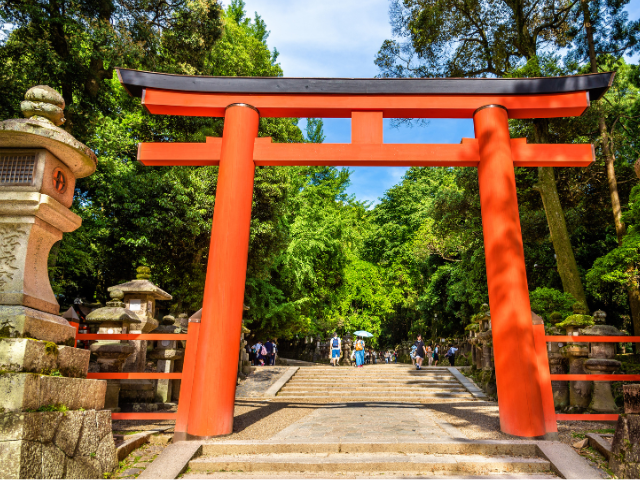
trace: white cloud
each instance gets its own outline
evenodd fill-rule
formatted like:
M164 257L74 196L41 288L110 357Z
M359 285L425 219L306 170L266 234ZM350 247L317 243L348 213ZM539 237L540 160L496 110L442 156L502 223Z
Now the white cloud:
M354 0L324 0L320 2L307 0L245 0L247 14L253 18L254 10L262 17L271 33L268 40L270 48L276 47L281 53L279 60L286 76L317 77L371 77L377 74L377 68L373 63L375 56L383 41L391 35L388 17L389 0L369 0L365 2Z

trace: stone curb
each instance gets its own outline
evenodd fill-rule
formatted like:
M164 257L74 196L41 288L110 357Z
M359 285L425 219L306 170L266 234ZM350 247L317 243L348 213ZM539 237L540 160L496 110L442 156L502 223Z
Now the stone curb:
M277 394L299 369L299 367L289 367L285 372L264 394L264 397L275 397Z
M156 458L137 478L144 479L175 479L187 469L189 461L200 454L202 446L201 442L189 441L183 441L170 444Z
M467 377L460 373L458 369L454 367L448 367L448 369L455 377L465 388L474 398L481 399L487 398L487 395L480 389L471 381Z
M599 472L590 465L588 461L579 455L568 445L558 442L543 442L537 442L540 455L548 460L551 464L552 471L561 477L567 479L598 479L602 478Z
M612 447L610 443L605 440L598 434L589 433L585 435L589 440L589 445L597 450L609 461L612 455Z
M149 431L147 432L139 433L124 441L121 445L116 448L116 452L118 461L122 461L134 450L144 444L150 442L150 437L154 434L158 432L154 431Z

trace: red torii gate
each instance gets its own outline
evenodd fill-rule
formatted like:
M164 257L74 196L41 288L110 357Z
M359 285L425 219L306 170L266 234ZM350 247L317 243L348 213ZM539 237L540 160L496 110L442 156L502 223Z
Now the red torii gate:
M514 166L588 167L594 160L592 144L546 145L526 143L526 139L509 139L508 119L578 116L605 93L613 81L613 73L530 79L333 79L230 77L195 77L118 69L119 79L130 94L142 98L142 103L151 114L225 117L223 138L207 138L205 143L140 143L137 159L146 166L178 165L191 166L220 165L201 323L190 398L180 407L189 409L187 425L175 426L180 438L204 438L232 433L237 363L242 316L255 166L329 165L334 166L457 166L478 167L478 172L501 428L503 432L524 437L536 437L557 431L544 340L544 329L532 323L517 201ZM272 144L270 138L257 138L259 117L352 118L352 142L348 144ZM474 118L475 139L462 139L461 144L383 144L383 122L383 118ZM534 343L534 333L543 340Z

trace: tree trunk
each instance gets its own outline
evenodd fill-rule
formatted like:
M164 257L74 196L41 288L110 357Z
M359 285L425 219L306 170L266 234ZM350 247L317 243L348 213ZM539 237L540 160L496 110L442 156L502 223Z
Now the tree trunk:
M538 188L542 198L553 245L556 255L557 267L563 286L564 291L569 293L578 301L587 305L586 297L571 244L564 215L557 190L554 171L553 167L538 167ZM534 124L537 143L547 143L548 137L548 121L544 119L535 119Z
M622 239L626 232L626 228L621 217L621 207L614 167L615 155L612 150L609 142L608 133L604 116L599 116L599 129L605 161L607 175L616 232L619 246L622 244ZM588 0L582 0L582 8L590 61L590 65L592 73L598 73L597 63L597 59L593 34L593 28L591 24Z
M621 207L614 164L615 160L615 155L611 148L605 119L604 115L600 115L598 120L601 139L604 156L613 214L618 243L621 247L623 238L626 233L626 226L622 220ZM582 7L591 68L592 73L598 73L597 62L593 32L593 28L591 24L590 14L588 0L582 0ZM628 287L627 291L632 319L634 336L640 336L640 288L636 282L632 282ZM635 349L636 353L640 353L640 344L635 344Z

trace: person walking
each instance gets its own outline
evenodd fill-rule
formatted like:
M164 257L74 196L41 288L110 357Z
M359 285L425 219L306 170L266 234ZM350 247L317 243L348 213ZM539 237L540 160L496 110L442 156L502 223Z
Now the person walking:
M254 365L258 366L262 363L261 354L262 349L263 345L260 341L257 341L255 345L252 347L255 353Z
M271 355L271 359L270 365L275 366L275 362L277 353L277 347L276 340L274 339L271 340L273 346Z
M430 367L433 365L433 350L431 346L432 345L429 345L426 351L429 368Z
M338 361L339 363L342 348L341 347L341 340L338 336L337 332L333 332L333 337L330 342L331 344L331 363L333 367L338 366Z
M397 350L394 350L393 355L395 365L396 364L397 364L398 357Z
M436 368L439 360L439 345L436 344L433 355L434 365Z
M362 367L364 363L365 346L365 342L359 336L355 343L355 351L356 367Z
M266 352L265 359L266 365L269 366L271 365L271 358L273 350L273 343L269 339L265 342L264 347Z
M455 359L456 353L458 349L454 346L452 345L447 353L447 356L449 360L449 362L451 366L455 366Z
M416 360L417 370L421 370L422 363L424 359L426 352L425 346L422 340L422 338L420 334L417 336L417 340L414 345L416 346Z

